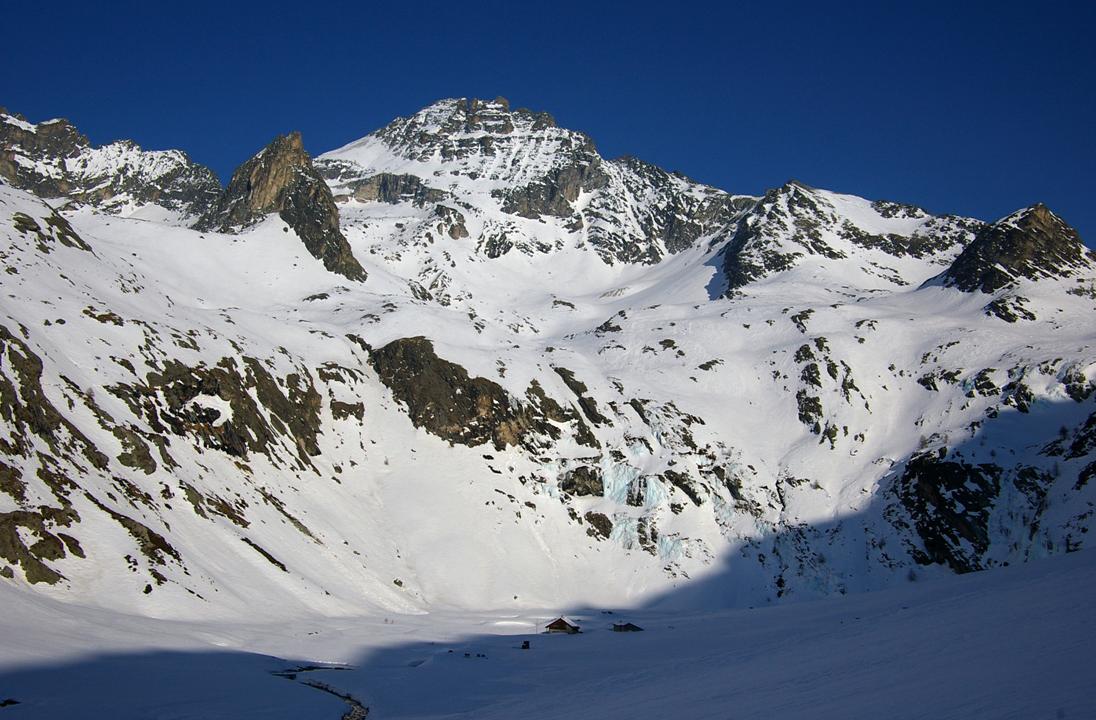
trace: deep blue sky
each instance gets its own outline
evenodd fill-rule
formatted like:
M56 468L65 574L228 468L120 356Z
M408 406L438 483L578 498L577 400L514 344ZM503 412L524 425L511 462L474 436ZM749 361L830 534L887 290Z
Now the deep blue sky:
M561 125L590 133L605 156L631 154L733 192L758 194L793 177L812 185L989 219L1041 200L1078 228L1090 245L1096 241L1096 42L1096 3L824 3L818 2L738 3L452 2L222 2L6 2L3 10L4 40L0 45L0 104L36 120L67 116L96 143L131 137L146 148L180 148L224 177L277 133L299 128L313 154L339 146L444 96L507 97L516 105L551 112Z

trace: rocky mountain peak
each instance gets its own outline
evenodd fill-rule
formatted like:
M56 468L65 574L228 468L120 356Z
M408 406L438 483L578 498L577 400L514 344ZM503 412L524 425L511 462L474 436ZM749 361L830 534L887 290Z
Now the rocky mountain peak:
M307 175L312 163L303 149L303 144L299 131L276 137L271 143L236 170L222 198L209 214L198 223L201 228L217 227L225 231L251 224L271 213L279 212L284 208L287 195L294 186L299 175Z
M1077 232L1041 202L1014 213L982 229L943 275L944 283L967 292L980 290L984 293L993 293L1021 279L1033 280L1070 277L1079 271L1090 270L1096 265L1094 254L1085 247Z
M364 202L410 202L419 209L445 202L448 208L433 215L459 213L463 220L449 232L461 236L479 225L480 250L491 259L515 250L527 253L551 252L563 246L565 236L594 247L605 262L653 262L692 246L699 238L722 232L743 208L742 200L631 157L605 161L587 134L558 127L550 114L514 108L503 98L488 100L458 98L439 101L406 118L399 118L377 132L322 156L316 163L339 197ZM556 226L560 241L548 243L533 229L543 225ZM418 236L424 239L434 236L436 223L432 218Z
M588 602L594 587L606 607L675 585L732 557L736 602L771 602L876 589L947 569L962 572L1079 548L1090 533L1096 490L1096 376L1090 316L1096 304L1092 281L1034 283L1009 305L936 287L914 288L948 268L964 248L1015 235L1044 255L1055 243L1082 252L1066 226L1044 207L1029 208L992 226L789 182L760 198L729 195L635 159L603 160L585 138L499 101L447 100L313 163L297 133L278 137L240 167L199 226L230 233L255 223L241 242L161 224L157 216L126 220L69 206L58 211L22 190L0 182L0 252L7 291L0 300L0 588L17 594L51 582L50 594L137 610L163 598L190 614L310 607L336 615L360 607L415 612L509 601L531 608ZM75 179L177 166L178 156L114 144L33 160ZM339 276L289 270L283 250L299 243ZM28 147L38 136L69 131L8 116L2 123ZM404 130L417 160L396 150L387 135L393 127ZM423 517L438 521L441 534L421 533ZM1014 315L1028 323L1010 330L999 323ZM998 247L986 266L1011 256Z
M91 146L88 139L80 133L66 120L54 120L36 125L27 121L22 115L9 113L6 109L0 108L0 174L15 186L45 197L59 197L67 194L73 189L74 183L60 172L49 172L48 165L58 166L64 159L76 156Z
M275 138L269 145L238 168L215 206L195 224L196 229L234 232L276 213L297 233L313 256L322 261L327 269L353 280L364 280L367 274L355 258L339 226L339 214L330 190L304 149L300 132L293 133Z
M456 163L459 167L453 167L463 174L478 178L494 173L501 179L510 179L514 172L505 172L498 159L511 158L520 153L528 157L528 162L522 165L551 166L557 156L565 156L578 149L593 149L592 141L583 134L558 128L549 113L511 108L507 99L484 100L472 98L450 98L438 101L407 117L398 118L373 134L333 154L344 154L349 149L371 145L379 140L389 150L402 158L415 161Z

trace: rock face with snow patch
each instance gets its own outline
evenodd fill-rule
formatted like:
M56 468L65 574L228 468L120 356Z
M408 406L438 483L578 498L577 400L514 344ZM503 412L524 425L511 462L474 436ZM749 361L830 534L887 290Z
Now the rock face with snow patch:
M322 262L327 269L353 280L364 281L366 273L354 256L339 228L339 214L327 185L313 167L310 158L304 150L300 134L296 132L278 138L236 170L231 181L218 202L195 226L199 229L213 229L228 232L250 225L271 214L277 213L300 237L311 254Z

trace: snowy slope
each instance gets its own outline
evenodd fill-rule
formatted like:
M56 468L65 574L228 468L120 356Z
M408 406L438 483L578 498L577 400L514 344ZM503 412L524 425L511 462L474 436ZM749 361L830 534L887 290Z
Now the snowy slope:
M733 196L632 160L604 161L586 136L555 127L549 117L494 102L446 100L316 160L338 204L341 231L368 278L363 283L329 273L276 213L234 235L188 229L81 204L57 213L37 196L0 184L0 233L6 290L0 302L0 416L4 417L0 474L0 576L22 594L153 617L277 619L647 603L697 608L736 607L844 594L1033 559L1083 547L1092 516L1096 442L1095 267L1087 254L1057 270L1038 252L1024 258L1047 271L1014 275L994 292L968 291L940 279L968 247L991 247L1001 226L789 184L758 199Z
M351 717L355 708L373 718L497 717L710 718L829 718L870 717L968 719L1088 718L1096 712L1090 679L1096 618L1090 598L1096 589L1096 556L1088 550L1037 563L815 603L693 614L650 611L578 613L582 635L536 635L551 613L506 614L468 613L266 624L162 621L68 606L51 601L21 602L16 588L0 586L6 652L0 670L0 701L16 701L3 710L13 718L94 717L131 718L248 718ZM644 628L642 633L613 633L608 627L624 618Z

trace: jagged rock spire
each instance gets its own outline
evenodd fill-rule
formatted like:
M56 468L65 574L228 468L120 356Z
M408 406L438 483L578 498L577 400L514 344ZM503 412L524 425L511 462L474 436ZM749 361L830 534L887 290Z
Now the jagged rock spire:
M196 225L197 229L231 232L251 224L275 212L296 232L312 255L323 262L327 269L353 280L366 280L366 273L353 255L349 245L339 228L339 215L329 188L314 167L303 147L300 132L293 132L288 135L276 137L268 146L237 169L221 199Z

